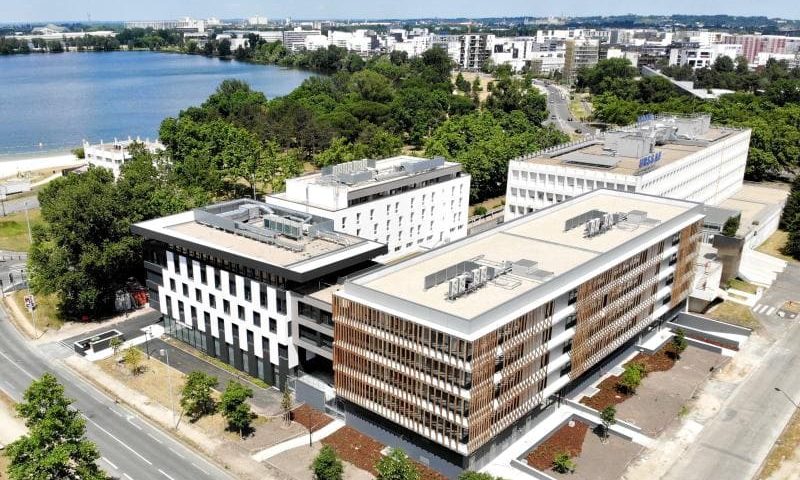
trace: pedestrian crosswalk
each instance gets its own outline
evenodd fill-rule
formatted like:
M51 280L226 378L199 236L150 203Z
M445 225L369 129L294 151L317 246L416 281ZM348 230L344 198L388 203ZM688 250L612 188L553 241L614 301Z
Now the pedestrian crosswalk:
M759 303L759 304L755 305L752 310L756 313L761 314L768 316L772 315L777 309L776 307Z

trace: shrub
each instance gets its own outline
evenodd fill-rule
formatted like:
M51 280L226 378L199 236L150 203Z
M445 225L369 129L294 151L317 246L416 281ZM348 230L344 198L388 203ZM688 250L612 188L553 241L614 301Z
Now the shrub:
M316 480L341 480L343 475L343 466L341 461L336 454L333 448L328 445L324 445L312 462L311 469Z
M557 472L562 474L567 473L574 472L576 465L572 460L569 454L565 452L563 452L555 455L553 462L553 470Z
M474 215L476 215L481 216L486 214L487 212L487 210L485 206L480 205L474 208Z

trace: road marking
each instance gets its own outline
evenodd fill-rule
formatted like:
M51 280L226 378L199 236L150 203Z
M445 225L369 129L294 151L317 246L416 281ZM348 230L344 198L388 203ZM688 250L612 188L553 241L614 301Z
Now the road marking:
M162 441L153 435L149 433L147 433L148 436L157 442L161 444L163 443Z
M101 426L96 422L89 418L85 414L81 414L87 421L91 423L99 429L115 440L127 449L133 453L146 463L152 466L152 463L136 451L112 434L107 430Z
M124 415L116 410L116 409L109 407L109 411L110 410L115 414L120 417L123 417L124 419Z
M203 469L198 465L193 462L190 462L192 466L193 466L199 470L206 475L210 475L208 472Z
M101 457L101 459L107 463L116 470L118 470L118 467L113 463L105 457Z
M769 316L771 315L777 310L776 307L770 307L768 311L766 313L767 316Z
M142 427L132 422L132 418L136 418L132 416L128 416L126 419L129 424L130 424L139 430L143 430Z
M134 479L127 474L128 473L123 473L123 476L128 480L132 480Z
M171 480L174 480L174 478L169 475L162 470L160 469L158 469L159 472L166 477Z
M761 309L766 306L765 305L759 303L753 307L753 311L756 313L760 313Z
M15 366L15 367L21 371L32 380L37 380L37 377L31 374L14 360L1 351L0 350L0 355L2 356Z
M170 447L168 447L172 452L181 458L185 458L185 456L178 452L174 449Z

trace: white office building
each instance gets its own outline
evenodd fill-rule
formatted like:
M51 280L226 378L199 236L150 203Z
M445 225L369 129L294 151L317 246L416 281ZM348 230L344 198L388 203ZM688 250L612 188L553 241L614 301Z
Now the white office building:
M106 168L112 171L115 179L119 177L121 167L125 162L131 158L129 148L134 143L141 143L150 153L155 153L165 150L164 145L157 141L152 143L149 139L143 140L139 139L133 140L130 137L126 140L120 141L116 139L110 143L105 143L102 141L98 144L91 144L84 140L83 147L86 161L91 165Z
M682 66L687 65L695 69L700 69L706 67L711 67L720 56L727 56L733 60L742 54L742 46L734 44L718 44L704 45L695 43L681 46L670 50L669 66Z
M586 192L601 188L687 200L716 205L730 197L742 188L751 132L748 130L711 126L709 116L700 115L691 117L645 116L635 125L608 132L601 136L557 146L513 160L509 163L505 217L509 220L566 200Z
M322 172L286 180L286 192L266 197L266 203L279 207L334 219L334 230L388 245L388 254L378 260L401 256L421 250L435 247L466 236L470 183L471 177L463 172L460 164L446 161L441 158L428 159L406 156L400 156L382 160L362 160L325 168Z
M314 298L340 275L346 275L372 265L371 258L386 252L386 245L333 231L332 219L279 208L252 200L235 200L135 224L131 231L144 239L146 282L151 307L161 312L167 334L235 367L280 388L293 387L293 378L301 371L332 360L333 332L329 303Z

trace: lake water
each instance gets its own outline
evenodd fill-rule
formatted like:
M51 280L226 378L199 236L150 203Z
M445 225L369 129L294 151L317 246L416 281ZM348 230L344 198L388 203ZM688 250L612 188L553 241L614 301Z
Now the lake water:
M83 139L95 142L131 137L156 138L160 123L165 117L177 115L182 109L202 103L224 79L233 78L244 80L270 98L287 94L313 74L309 72L195 56L146 52L100 52L0 56L0 157L35 152L66 150L80 145Z

